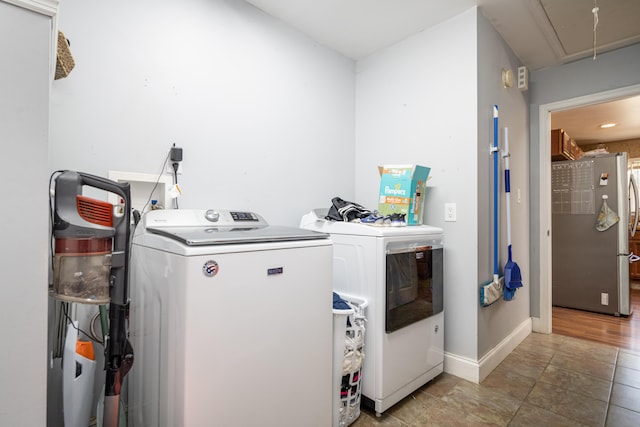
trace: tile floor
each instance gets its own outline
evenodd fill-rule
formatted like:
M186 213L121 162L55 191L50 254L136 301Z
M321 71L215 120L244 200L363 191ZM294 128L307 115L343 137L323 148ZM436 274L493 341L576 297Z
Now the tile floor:
M356 427L382 426L389 427L450 426L640 426L640 354L612 346L554 334L548 335L532 333L479 385L444 373L391 408L377 419L373 411L363 407L360 416L351 426Z

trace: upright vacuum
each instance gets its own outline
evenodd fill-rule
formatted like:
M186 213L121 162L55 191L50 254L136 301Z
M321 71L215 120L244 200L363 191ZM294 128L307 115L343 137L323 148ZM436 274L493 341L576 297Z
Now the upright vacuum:
M54 298L67 302L84 304L109 305L109 331L105 341L105 387L103 425L107 427L117 427L119 422L120 396L123 380L133 364L133 349L127 338L126 327L129 306L128 295L131 204L129 183L117 183L104 178L74 171L64 171L56 175L52 231L54 240L53 281L50 293ZM63 381L63 401L66 427L86 426L88 419L86 399L91 403L92 391L86 383L94 383L90 378L80 378L90 372L92 350L88 351L77 337L77 332L72 331L67 334L64 367L64 376L71 378ZM117 195L122 204L115 207L109 203L83 196L83 187L90 187ZM71 323L68 327L77 330L77 324Z

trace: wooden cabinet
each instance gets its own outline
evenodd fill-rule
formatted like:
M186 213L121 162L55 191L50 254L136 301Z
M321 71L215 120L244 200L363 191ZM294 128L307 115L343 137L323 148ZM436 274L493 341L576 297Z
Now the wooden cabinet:
M573 160L578 160L583 157L583 152L582 150L572 138L570 140L570 152Z
M577 160L581 158L583 154L582 150L572 138L562 129L555 129L551 131L551 155L552 161L571 160Z

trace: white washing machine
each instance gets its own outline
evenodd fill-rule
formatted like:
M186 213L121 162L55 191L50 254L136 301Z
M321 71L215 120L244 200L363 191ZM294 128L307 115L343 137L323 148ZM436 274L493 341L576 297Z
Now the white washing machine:
M354 223L325 220L327 209L315 209L301 219L301 227L330 234L334 250L334 290L365 298L368 302L365 341L365 360L362 373L362 402L380 414L405 397L443 372L444 350L443 259L443 229L425 225L400 227L387 226L383 227Z
M327 235L297 228L270 226L256 213L206 210L158 210L147 213L137 227L132 243L130 333L136 360L128 376L128 425L144 427L261 426L330 426L332 421L332 245Z

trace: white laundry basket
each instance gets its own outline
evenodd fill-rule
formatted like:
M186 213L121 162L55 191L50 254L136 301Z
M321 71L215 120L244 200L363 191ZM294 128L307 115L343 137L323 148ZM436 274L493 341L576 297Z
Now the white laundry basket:
M333 355L333 427L345 427L353 423L360 416L361 386L362 367L365 355L364 349L365 323L365 309L368 305L367 301L361 298L339 293L340 297L350 305L352 309L333 309L333 336L334 340Z

